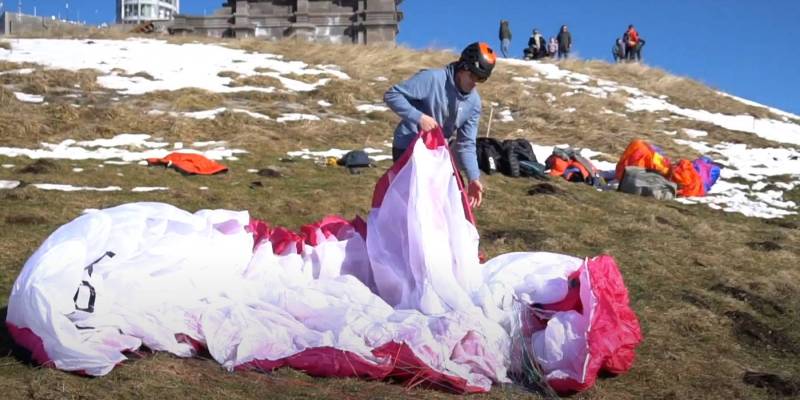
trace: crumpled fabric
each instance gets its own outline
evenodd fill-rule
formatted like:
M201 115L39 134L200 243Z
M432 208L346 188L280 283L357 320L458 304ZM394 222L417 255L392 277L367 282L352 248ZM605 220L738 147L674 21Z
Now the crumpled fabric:
M31 350L35 360L44 365L94 376L104 376L142 345L188 358L204 348L227 370L296 368L312 375L404 380L409 384L462 393L488 391L494 383L509 382L513 322L521 317L515 306L521 303L530 308L561 304L537 319L537 328L524 333L523 339L530 342L549 382L562 393L590 387L601 368L618 374L630 368L641 334L617 266L609 256L586 260L554 253L508 253L478 264L478 234L441 132L419 135L401 163L389 170L377 186L366 228L359 218L349 221L335 215L307 225L297 232L253 219L246 211L204 210L192 213L162 203L132 203L102 210L91 210L53 232L28 260L11 290L6 323L15 342Z

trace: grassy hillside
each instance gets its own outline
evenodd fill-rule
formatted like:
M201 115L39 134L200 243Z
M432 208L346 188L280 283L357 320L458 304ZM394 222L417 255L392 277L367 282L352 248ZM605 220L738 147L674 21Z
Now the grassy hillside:
M102 165L97 160L36 160L1 156L0 179L100 187L116 185L127 189L120 192L47 192L28 185L0 192L0 319L5 319L5 306L13 284L26 259L50 233L88 208L102 208L135 201L163 201L191 211L206 208L245 209L257 218L293 228L333 213L349 217L368 214L373 185L390 163L384 162L360 175L305 160L286 161L287 150L384 147L398 120L391 112L360 113L354 106L381 103L384 90L422 68L442 66L456 57L452 53L371 46L359 47L232 39L224 44L249 51L271 53L312 64L337 64L351 79L333 81L311 92L237 93L221 94L192 89L124 97L97 84L95 70L68 71L0 61L0 72L33 67L32 74L0 74L0 147L37 147L40 142L57 143L65 139L88 140L141 131L170 142L226 141L229 147L248 150L238 161L227 161L230 173L209 177L181 175L172 170L135 165ZM487 176L485 205L476 212L482 250L490 257L513 251L548 251L586 257L608 252L618 260L645 335L632 371L623 376L599 379L596 386L576 398L655 398L758 399L798 393L800 380L800 219L796 215L776 220L757 219L696 205L664 202L553 180L546 188L538 181ZM0 392L3 398L406 398L455 398L444 393L380 382L311 378L289 369L271 373L227 373L210 358L181 359L165 354L143 354L102 378L92 379L32 365L0 326ZM542 145L567 143L603 152L602 160L614 161L632 138L646 138L676 158L697 156L696 151L659 132L684 128L706 130L708 143L732 142L757 147L781 147L779 143L685 118L672 118L668 112L628 112L625 92L603 99L583 93L561 96L569 90L556 81L513 79L532 75L525 67L501 63L492 78L480 88L485 111L479 132L486 133L489 110L496 104L490 135L500 138L521 137ZM779 118L766 109L743 104L697 82L642 65L612 65L598 61L569 60L559 67L667 96L674 105L720 113ZM269 121L226 110L214 119L201 120L147 111L182 112L209 110L218 107L243 108L272 117ZM330 120L277 123L274 118L291 111L346 119L349 124ZM476 399L537 398L518 388L497 386L490 394L471 396ZM12 91L44 95L47 105L18 102ZM166 192L135 193L127 190L135 186L168 187ZM276 83L245 78L239 84L270 87ZM508 108L515 120L500 123L496 112ZM277 172L265 177L247 170L267 168ZM785 381L755 377L751 372L774 374ZM800 202L800 188L795 187L787 198Z

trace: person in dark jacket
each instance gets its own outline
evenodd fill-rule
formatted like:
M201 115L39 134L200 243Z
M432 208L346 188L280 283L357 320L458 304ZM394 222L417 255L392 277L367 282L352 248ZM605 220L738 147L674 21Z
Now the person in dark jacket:
M482 201L483 187L479 179L480 175L476 150L477 134L481 110L481 100L476 87L490 77L496 62L496 55L486 43L476 42L466 47L457 61L451 63L444 68L423 70L404 82L392 86L384 95L384 100L388 107L402 118L394 133L392 153L395 161L399 159L419 132L429 131L440 125L446 139L455 136L454 153L458 166L465 171L468 179L467 194L470 207L479 207Z
M612 48L612 52L614 60L617 63L622 62L625 58L625 46L623 38L617 38L613 47Z
M509 25L509 22L506 20L501 20L500 23L499 38L501 42L501 52L504 58L508 58L509 48L511 43L512 35Z
M557 36L558 44L558 59L566 59L571 49L572 41L571 34L568 30L567 25L562 25L560 30Z
M528 42L528 49L532 59L538 59L542 58L547 55L547 42L545 38L538 30L539 29L534 29L532 34Z

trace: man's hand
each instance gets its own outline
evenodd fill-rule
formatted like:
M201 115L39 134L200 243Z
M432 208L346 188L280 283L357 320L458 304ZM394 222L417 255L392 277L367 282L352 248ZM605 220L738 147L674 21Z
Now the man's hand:
M423 113L419 120L419 125L420 129L424 132L433 130L434 129L438 126L438 124L435 119L428 115L424 114Z
M482 200L482 194L484 189L482 185L479 180L474 180L469 182L467 189L467 196L469 204L471 208L477 208L481 206Z

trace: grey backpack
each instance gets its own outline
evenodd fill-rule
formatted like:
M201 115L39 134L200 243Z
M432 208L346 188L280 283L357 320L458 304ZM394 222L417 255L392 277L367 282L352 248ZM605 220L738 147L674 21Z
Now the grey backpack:
M656 172L649 172L644 168L632 166L626 167L618 190L624 192L649 197L653 197L659 200L670 200L675 198L677 189L677 185Z

